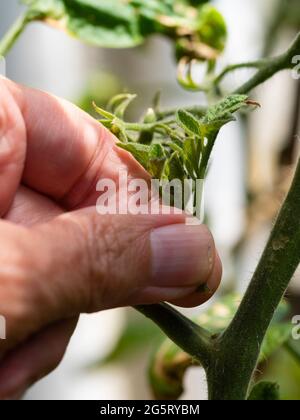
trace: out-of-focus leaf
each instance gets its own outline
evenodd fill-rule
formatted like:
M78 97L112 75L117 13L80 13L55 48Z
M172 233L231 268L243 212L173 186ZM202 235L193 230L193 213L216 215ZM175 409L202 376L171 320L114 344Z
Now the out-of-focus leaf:
M280 388L278 384L277 383L265 382L260 382L254 386L248 399L250 401L276 401L280 400Z
M65 11L64 5L62 0L23 0L23 3L29 7L28 16L29 19L53 19L58 20L63 18Z
M105 357L97 363L97 367L104 366L110 364L124 362L128 359L137 357L138 354L153 345L155 345L161 341L164 335L156 325L144 317L135 312L131 311L127 315L126 323L118 340L112 349Z
M94 101L101 107L105 107L109 100L117 94L122 88L119 79L109 73L99 71L101 72L97 72L87 79L86 85L80 95L76 102L79 107L85 111L93 115L95 114L95 110L92 105Z
M149 370L149 377L151 388L156 399L165 399L174 400L179 398L182 394L184 390L183 385L183 381L186 370L190 367L198 363L189 356L189 355L183 352L172 342L170 340L166 340L152 359Z
M282 300L274 315L273 319L273 323L280 323L289 316L291 309L290 305L287 300Z
M261 353L260 355L259 362L263 362L269 358L276 351L286 343L289 339L292 331L292 327L290 323L273 323L269 328L261 349Z
M227 29L226 24L222 16L215 8L210 5L204 5L200 10L198 19L199 37L202 42L212 47L218 51L222 51L224 50L227 37Z
M66 11L68 18L67 28L69 32L84 41L101 47L110 48L127 48L137 46L144 42L144 38L140 32L135 11L132 7L119 0L64 0Z
M292 333L289 339L285 344L285 348L288 352L299 365L300 367L300 342L296 340L292 339Z
M29 14L37 19L42 20L53 19L57 21L57 25L71 34L88 43L98 46L108 48L122 48L133 47L144 42L144 38L138 25L138 19L134 9L130 4L126 4L120 0L24 0L29 7Z
M105 48L130 48L142 44L146 38L153 34L163 34L176 42L182 40L184 45L181 53L196 58L202 58L202 52L209 49L215 51L215 56L224 49L224 22L221 15L213 7L199 3L194 5L193 11L190 1L180 0L146 0L130 0L126 1L120 0L22 0L28 7L28 20L43 20L65 30L72 35L88 43ZM193 43L189 42L192 37Z

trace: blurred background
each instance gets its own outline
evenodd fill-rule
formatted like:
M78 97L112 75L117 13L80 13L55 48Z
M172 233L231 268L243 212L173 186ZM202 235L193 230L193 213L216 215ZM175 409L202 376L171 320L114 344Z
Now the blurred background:
M206 213L208 222L213 232L224 263L224 281L218 295L234 290L244 291L256 266L278 209L290 182L293 164L299 147L300 81L293 80L289 71L276 76L251 95L262 104L262 109L246 117L242 116L236 124L230 124L223 129L215 150L209 177L206 183ZM142 47L124 51L101 50L85 45L41 24L31 24L7 58L7 76L18 82L49 91L74 102L88 110L93 99L100 104L105 104L111 96L125 89L139 95L131 114L138 116L147 107L156 91L161 89L163 107L205 104L205 97L200 93L187 93L177 85L175 63L171 46L165 39L155 37ZM161 336L157 328L130 309L121 309L90 316L82 316L63 362L55 372L32 388L26 399L140 399L151 398L147 380L147 369L150 354ZM229 39L226 51L220 62L220 67L230 63L252 60L284 50L300 28L300 0L219 0L214 2L225 17L229 30ZM289 355L280 350L262 369L266 378L279 379L284 399L300 399L300 368ZM206 399L205 377L200 368L192 368L187 375L185 399ZM23 9L17 0L0 0L0 34L4 33ZM288 292L294 314L300 314L300 277L298 272ZM248 79L251 73L247 70L234 73L228 77L225 86L228 90ZM204 311L209 305L184 312L190 315Z

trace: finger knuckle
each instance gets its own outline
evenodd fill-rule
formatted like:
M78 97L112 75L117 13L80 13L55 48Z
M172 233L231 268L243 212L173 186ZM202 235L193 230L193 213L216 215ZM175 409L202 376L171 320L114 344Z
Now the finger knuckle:
M96 307L99 308L99 304L103 308L107 307L108 302L111 304L113 297L117 295L121 285L124 283L122 278L126 273L125 266L123 271L119 268L123 263L123 256L126 249L122 240L123 235L121 231L127 228L117 219L112 216L106 216L100 219L98 215L93 215L85 226L86 250L87 259L86 261L89 279L90 279L90 299L89 306L91 309Z

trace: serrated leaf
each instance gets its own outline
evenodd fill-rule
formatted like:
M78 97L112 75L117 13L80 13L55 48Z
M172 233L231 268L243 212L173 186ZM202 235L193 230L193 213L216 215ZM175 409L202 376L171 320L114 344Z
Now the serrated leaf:
M242 108L247 106L248 96L244 95L231 95L226 98L217 104L209 108L206 113L204 117L200 119L201 125L201 135L206 138L215 137L223 126L230 122L235 121L233 114Z
M207 124L212 123L216 121L223 120L228 120L229 116L241 109L243 107L247 105L248 95L230 95L223 100L217 104L209 108L206 114L201 121L203 124Z
M265 382L261 382L257 384L253 387L253 388L248 399L250 401L276 401L280 400L280 388L278 384L277 383Z
M187 111L183 110L179 110L177 113L177 120L180 126L190 135L197 136L201 136L201 128L200 121L192 114Z

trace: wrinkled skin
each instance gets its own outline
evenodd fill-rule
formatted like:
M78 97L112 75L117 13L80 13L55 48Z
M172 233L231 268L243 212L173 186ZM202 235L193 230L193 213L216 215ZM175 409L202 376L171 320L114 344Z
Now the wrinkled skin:
M110 308L167 301L183 306L197 306L209 299L220 283L221 265L211 234L205 226L185 227L185 215L134 216L130 215L101 216L94 210L97 198L96 184L100 178L109 178L117 181L120 170L127 171L129 178L149 178L144 171L128 153L118 148L112 135L95 120L69 103L47 94L18 85L0 77L0 217L0 314L5 316L7 321L7 339L0 342L0 399L12 399L20 397L30 385L56 368L62 359L80 314L94 312ZM171 238L162 249L169 261L168 266L153 273L153 242L160 243L168 234ZM185 239L180 262L185 261L182 267L174 260L173 243L177 237ZM212 291L205 294L196 291L206 282Z

